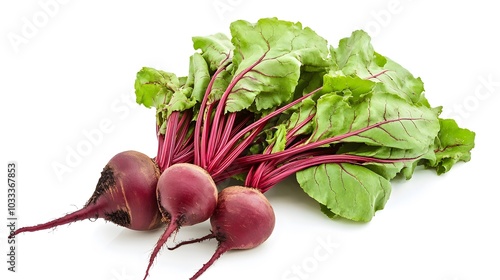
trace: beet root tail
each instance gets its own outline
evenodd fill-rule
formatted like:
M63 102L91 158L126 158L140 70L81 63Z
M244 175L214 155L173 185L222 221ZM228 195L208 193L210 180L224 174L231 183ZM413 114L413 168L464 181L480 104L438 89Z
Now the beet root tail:
M74 222L92 218L99 218L99 211L101 207L99 204L94 204L85 207L74 212L68 214L64 216L45 223L39 224L34 226L22 227L10 234L8 238L12 238L17 235L24 232L33 232L53 228L61 225L68 224Z
M198 238L181 242L177 244L173 247L166 247L170 250L174 250L182 246L190 244L202 242L206 240L212 239L216 237L213 233L211 233L207 235L200 238Z
M219 245L209 261L203 265L203 267L194 275L190 278L190 280L194 280L201 276L220 256L231 249L227 246L225 246L220 243L219 244Z
M174 222L171 222L158 241L150 257L148 266L147 267L144 278L142 279L144 280L148 277L150 269L157 255L162 247L166 242L173 232L177 231L179 229L178 225Z

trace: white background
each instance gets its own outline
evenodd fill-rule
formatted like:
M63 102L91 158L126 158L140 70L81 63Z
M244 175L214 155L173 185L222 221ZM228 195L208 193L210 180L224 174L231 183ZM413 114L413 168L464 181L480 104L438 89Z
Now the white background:
M185 75L192 50L190 37L228 31L229 22L239 19L255 21L259 18L273 16L302 23L312 28L334 45L356 29L366 29L372 36L375 49L397 61L425 82L426 95L433 105L444 105L446 115L457 119L459 124L478 132L472 162L457 165L447 175L437 176L433 171L419 170L410 181L394 181L392 195L384 210L378 212L370 223L362 224L340 220L331 221L320 212L318 206L302 192L292 180L266 193L275 209L277 220L275 231L268 241L256 249L226 253L200 279L318 279L451 280L500 279L500 210L497 160L499 156L497 134L500 87L498 26L500 22L494 1L416 1L392 0L370 1L266 1L220 0L196 1L40 1L2 1L0 5L1 149L2 178L6 178L8 160L18 162L18 224L24 226L44 222L81 207L92 193L102 168L113 155L121 151L132 149L154 156L156 149L154 130L154 112L134 104L133 84L136 72L145 65ZM71 279L124 280L141 279L151 250L161 232L134 232L100 221L83 221L51 230L17 236L17 273L7 272L7 226L0 226L1 279ZM173 251L163 250L155 262L149 279L188 279L210 256L217 244L211 241ZM67 161L73 151L89 142L85 134L100 130L101 135L80 158L69 166ZM180 230L177 241L208 233L208 223ZM7 187L4 182L0 191L0 218L7 224ZM59 163L68 166L69 171L58 177L52 166Z

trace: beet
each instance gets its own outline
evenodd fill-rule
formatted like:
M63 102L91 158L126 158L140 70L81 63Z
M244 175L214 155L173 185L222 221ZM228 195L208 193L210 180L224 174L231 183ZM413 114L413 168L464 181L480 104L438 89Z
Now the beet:
M226 188L219 193L217 206L210 220L212 229L211 233L201 238L191 240L180 243L174 247L169 249L173 250L183 245L199 242L209 239L215 238L218 242L218 246L215 252L209 261L190 279L192 280L196 279L204 273L221 255L230 250L237 249L251 249L258 246L267 240L274 230L275 222L274 210L267 199L258 189L239 186L232 186Z
M192 225L208 220L216 208L218 193L215 183L210 175L202 168L196 165L188 163L179 163L168 167L162 174L159 179L157 187L157 195L158 205L164 221L168 226L158 241L151 255L144 279L146 279L155 258L161 248L172 234L174 232L178 231L180 227Z
M94 219L101 218L126 228L143 231L158 228L161 224L161 214L157 208L156 199L156 187L160 173L155 161L144 154L136 151L125 151L118 154L111 158L102 171L94 192L83 208L57 219L39 225L20 228L10 235L9 238L23 232L32 232L51 228L65 224L86 219Z

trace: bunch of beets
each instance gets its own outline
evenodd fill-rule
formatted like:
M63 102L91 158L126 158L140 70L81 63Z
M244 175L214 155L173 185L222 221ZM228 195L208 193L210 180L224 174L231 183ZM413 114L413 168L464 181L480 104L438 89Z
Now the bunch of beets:
M94 193L82 209L46 223L18 229L9 238L21 233L46 229L80 220L102 218L129 229L143 231L166 227L152 252L144 279L148 276L153 261L167 240L182 227L197 224L210 219L210 233L203 237L179 243L175 247L208 239L216 239L219 245L213 256L191 279L196 279L228 250L254 248L268 239L275 227L275 214L264 193L291 175L295 175L301 188L320 204L320 208L327 216L369 222L376 211L383 208L390 194L390 180L400 175L409 180L418 166L436 169L438 174L446 173L457 161L470 161L470 151L474 146L474 132L458 127L454 120L439 118L441 107L431 107L424 95L423 83L394 61L374 51L368 35L360 29L334 47L309 28L303 28L301 24L270 18L264 18L255 23L239 20L230 25L230 38L223 33L193 38L194 53L189 59L189 74L180 78L172 73L145 67L138 72L135 87L137 103L156 110L155 119L158 143L157 155L153 158L136 151L121 152L111 158L102 171ZM220 186L223 181L240 182L227 187Z

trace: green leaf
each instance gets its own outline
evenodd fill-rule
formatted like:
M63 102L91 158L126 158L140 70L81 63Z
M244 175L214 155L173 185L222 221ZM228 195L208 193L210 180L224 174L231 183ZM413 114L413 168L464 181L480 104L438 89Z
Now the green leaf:
M423 97L424 86L420 78L416 78L407 70L400 65L376 52L371 44L371 39L367 33L361 30L353 31L352 36L340 40L338 48L331 49L334 66L333 71L341 71L346 76L355 75L362 79L368 79L378 82L378 86L380 86L382 91L388 92L397 95L410 103L417 104L428 104L427 100Z
M337 153L340 154L354 155L379 159L388 160L393 161L389 163L381 163L374 161L363 164L363 166L373 171L387 179L390 180L394 178L407 168L412 168L414 163L422 159L422 150L401 149L367 145L363 143L345 143L339 147Z
M231 82L232 76L231 71L228 69L221 71L219 75L215 78L208 100L210 101L210 103L220 100L222 96ZM231 65L230 68L232 68Z
M283 124L278 125L278 126L271 129L265 131L268 133L266 141L268 145L272 145L271 153L272 151L272 153L285 150L286 144L286 126Z
M210 92L208 98L208 102L212 103L219 100L229 85L233 76L232 75L232 64L231 66L234 48L230 39L224 33L217 33L217 34L201 37L202 36L193 37L193 44L194 48L201 51L201 55L208 66L209 74L206 84L207 87L213 75L217 70L221 71L215 78ZM199 90L195 89L193 94L199 98L204 96L206 88L201 93L201 86ZM197 57L194 64L195 69L202 64ZM206 73L204 69L203 72L199 75L204 77Z
M324 79L323 92L334 92L341 95L351 98L355 101L361 99L370 93L371 93L376 83L369 80L362 79L357 76L351 76L339 75L339 73L334 74L326 75L325 74Z
M320 210L328 217L333 220L339 217L340 216L334 213L326 206L320 203L319 202L320 208Z
M181 112L193 108L194 106L202 101L211 78L207 64L202 55L198 53L194 53L190 58L189 70L189 74L184 85L181 86L178 90L174 92L166 107L168 113L167 115L174 111L179 111Z
M387 57L387 62L384 66L382 71L386 71L384 74L377 76L376 80L379 81L378 85L384 88L380 90L396 94L409 102L416 104L422 104L429 107L429 104L423 93L424 91L424 84L420 78L416 78L407 70L395 62L388 58Z
M234 48L229 38L225 34L221 33L218 33L213 35L207 36L197 36L192 38L194 48L201 51L203 57L206 61L209 66L209 69L213 72L217 70L225 61L231 61L232 53Z
M189 97L191 92L192 92L192 88L185 88L182 90L176 91L172 96L172 97L167 107L168 114L172 113L174 111L184 111L193 107L197 102L195 99Z
M314 91L323 86L323 79L324 75L328 72L325 71L311 72L306 71L302 71L297 85L295 89L294 100L304 95Z
M425 153L434 140L439 130L439 123L435 111L422 105L420 106L412 105L395 95L379 92L370 94L365 98L350 104L349 99L334 93L323 94L317 101L317 113L313 120L315 129L308 142L313 142L334 137L338 137L336 142L364 143L368 145L401 149L418 151Z
M233 79L231 83L230 94L226 104L226 112L234 112L249 108L253 103L255 111L260 111L278 106L292 98L300 76L302 66L309 66L309 69L325 69L328 65L328 49L326 41L309 28L302 28L302 24L278 20L274 18L260 19L256 24L241 20L232 23L230 27L233 45L235 46L233 61Z
M460 161L466 162L471 159L471 151L475 145L475 133L465 128L460 128L454 120L450 119L439 119L441 129L438 134L435 140L434 152L435 154L435 160L430 160L425 164L429 167L435 168L438 174L442 174L447 172L451 169L453 165Z
M302 170L295 174L300 185L306 193L334 214L350 220L367 222L371 220L376 211L383 209L391 193L391 187L388 180L367 168L361 166L345 163L340 164L324 164Z
M194 53L190 58L189 76L179 78L174 74L148 67L144 67L137 73L137 77L135 83L136 99L137 103L142 104L148 108L152 107L156 108L156 122L159 128L161 135L165 133L167 119L173 111L177 111L181 112L193 108L197 104L201 102L210 81L210 76L208 66L203 57L198 53ZM193 116L197 112L193 111Z
M199 103L202 101L211 78L208 67L207 63L200 53L194 53L190 58L189 78L185 85L188 87L192 87L191 97L197 102Z
M143 105L148 108L154 107L157 108L162 104L168 102L175 91L177 91L179 87L179 80L175 74L147 67L143 67L137 74L134 87L135 87L136 98L136 102Z
M298 108L294 108L293 111L289 117L287 117L287 120L283 120L287 125L287 130L289 131L296 128L299 125L303 124L308 118L316 113L316 104L311 98L307 98L300 103ZM313 124L310 120L300 129L295 132L295 135L306 135L310 134L313 130Z

